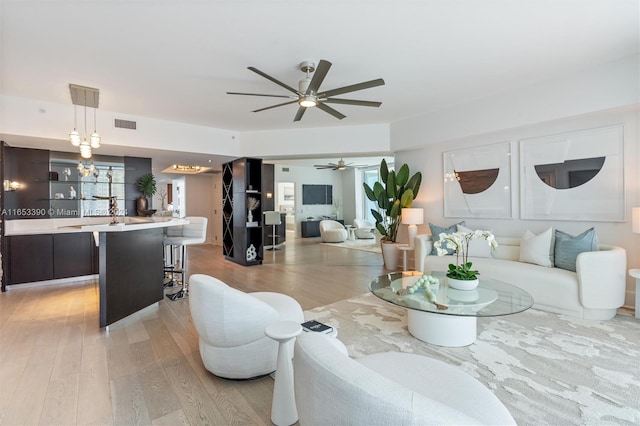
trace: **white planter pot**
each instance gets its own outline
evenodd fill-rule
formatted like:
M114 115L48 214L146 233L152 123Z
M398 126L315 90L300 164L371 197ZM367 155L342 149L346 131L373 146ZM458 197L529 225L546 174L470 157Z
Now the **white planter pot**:
M472 290L476 289L479 283L479 279L471 280L460 280L447 277L447 281L449 286L450 287L457 290Z
M399 250L397 249L398 243L388 242L381 240L380 244L381 244L382 255L384 260L385 268L389 270L396 270L398 266Z

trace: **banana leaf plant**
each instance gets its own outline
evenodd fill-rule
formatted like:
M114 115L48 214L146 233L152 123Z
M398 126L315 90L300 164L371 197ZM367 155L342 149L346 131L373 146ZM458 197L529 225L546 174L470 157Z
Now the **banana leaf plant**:
M376 182L372 188L366 183L363 184L366 196L370 200L377 203L377 209L371 209L371 212L376 221L376 229L382 234L382 239L392 242L396 242L397 234L401 218L401 209L411 207L413 201L417 195L421 184L422 176L420 172L416 172L413 176L409 177L409 165L403 164L397 171L389 170L386 161L383 159L380 166L380 177L381 181Z

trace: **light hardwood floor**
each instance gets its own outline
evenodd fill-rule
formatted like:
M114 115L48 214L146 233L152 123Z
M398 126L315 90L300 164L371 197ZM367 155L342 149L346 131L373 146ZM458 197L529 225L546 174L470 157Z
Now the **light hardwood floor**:
M159 305L121 321L105 330L98 327L98 290L96 281L81 282L22 288L14 286L0 296L0 425L122 425L145 424L170 425L269 425L273 380L268 377L250 381L233 381L217 378L204 369L199 355L197 335L190 318L188 300L172 302L165 298ZM292 239L288 237L286 249L274 252L266 251L263 265L246 267L224 260L219 246L206 245L189 247L189 272L212 275L243 291L277 291L293 296L306 310L367 292L367 283L374 277L385 272L380 254L320 245L318 239Z

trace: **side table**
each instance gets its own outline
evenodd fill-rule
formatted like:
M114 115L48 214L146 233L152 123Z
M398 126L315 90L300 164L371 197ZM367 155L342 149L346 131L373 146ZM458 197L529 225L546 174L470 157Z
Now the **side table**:
M276 371L273 395L271 415L271 421L278 426L288 426L292 425L298 421L298 415L295 401L292 356L288 348L288 342L296 337L302 332L302 328L301 324L291 321L280 321L271 324L265 328L265 335L279 342Z
M628 272L630 276L634 277L636 279L635 300L635 316L636 318L640 318L640 269L630 269Z
M399 250L403 252L403 270L405 271L409 270L408 269L407 252L415 250L413 249L415 248L408 245L403 245L398 247L398 251Z

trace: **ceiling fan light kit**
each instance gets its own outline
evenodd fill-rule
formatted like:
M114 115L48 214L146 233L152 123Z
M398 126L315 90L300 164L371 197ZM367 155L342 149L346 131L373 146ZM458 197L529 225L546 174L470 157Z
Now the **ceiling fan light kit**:
M382 78L321 92L319 89L332 64L325 60L320 60L317 69L313 61L305 61L300 64L300 70L307 75L298 82L298 90L253 67L248 67L248 69L293 93L295 95L279 95L233 92L228 92L226 94L286 98L291 99L289 101L252 111L258 112L290 104L298 103L299 107L293 121L300 121L306 109L315 107L341 120L347 116L324 103L334 103L348 105L379 107L381 102L366 101L337 98L331 98L334 96L384 85L384 81Z

